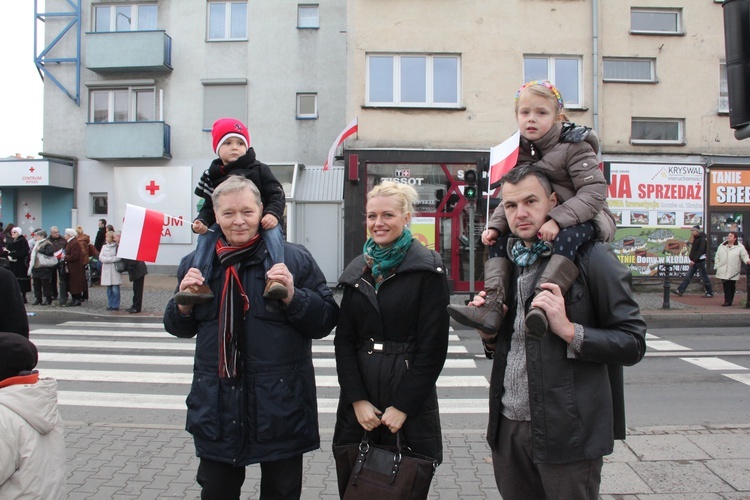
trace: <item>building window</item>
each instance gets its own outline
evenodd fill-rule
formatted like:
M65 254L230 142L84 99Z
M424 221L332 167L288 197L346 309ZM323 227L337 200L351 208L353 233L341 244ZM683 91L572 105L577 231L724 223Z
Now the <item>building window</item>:
M684 144L684 120L680 119L662 119L640 118L631 118L631 144L671 144L680 145Z
M655 71L655 59L635 58L628 59L624 58L603 58L603 77L604 81L617 82L645 82L649 83L656 82Z
M727 78L726 62L720 62L720 76L718 113L729 113L728 87Z
M315 29L319 28L319 4L299 4L298 8L297 27L307 29Z
M90 193L91 207L91 214L95 216L98 215L108 215L108 193Z
M247 40L247 2L208 2L209 13L208 18L208 40Z
M94 8L94 32L133 31L157 30L157 4L117 4L115 5L96 5Z
M235 118L247 124L247 80L235 82L224 82L204 81L204 109L203 130L211 130L214 121L220 118Z
M155 88L132 87L134 88L123 87L125 88L91 90L90 95L90 122L94 123L115 122L155 121Z
M681 9L647 9L631 8L631 33L644 34L656 34L660 35L671 34L683 34L681 15Z
M524 60L524 82L535 80L548 80L556 86L562 95L566 108L578 108L583 106L582 93L582 58L575 56L547 56L525 55Z
M454 108L459 106L460 86L460 56L452 55L388 54L369 54L367 58L367 105L380 106Z
M317 93L297 93L296 106L296 115L297 119L318 119L317 98Z

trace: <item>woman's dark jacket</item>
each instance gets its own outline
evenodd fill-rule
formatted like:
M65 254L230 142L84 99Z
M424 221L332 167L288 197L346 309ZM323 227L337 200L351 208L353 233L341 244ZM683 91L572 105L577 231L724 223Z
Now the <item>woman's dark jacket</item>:
M28 293L31 289L28 274L28 267L30 255L29 243L23 235L21 235L11 240L6 246L10 256L14 259L9 262L9 268L17 278L22 293Z
M415 452L442 460L442 441L436 393L436 382L447 356L449 323L446 307L449 303L449 293L445 271L440 255L414 240L394 274L384 280L376 294L372 276L362 256L357 257L346 269L339 280L344 289L339 320L334 341L338 376L341 394L333 444L359 442L363 432L354 415L352 403L361 400L368 400L381 411L392 406L408 415L403 428L407 443ZM391 371L378 362L371 362L368 352L371 340L411 344L411 351Z
M559 464L591 459L611 454L615 439L625 439L625 422L622 365L629 366L639 362L644 357L646 325L631 292L631 272L618 261L608 243L590 243L580 248L576 261L580 274L565 296L566 310L569 321L585 326L580 355L575 360L567 357L567 343L555 334L549 333L539 341L526 335L526 349L532 434L532 458L535 463ZM511 303L505 317L495 355L490 384L490 415L487 440L494 447L500 424L504 375L517 304ZM514 278L509 297L516 297ZM531 299L524 307L529 310Z
M29 328L28 319L17 279L10 270L0 267L0 297L3 297L0 301L0 331L17 333L27 338L29 337Z
M197 456L238 466L286 459L320 447L315 379L312 361L312 340L326 337L336 325L338 308L323 274L309 252L301 245L285 244L285 263L294 277L295 293L291 303L287 307L278 301L267 301L262 298L266 280L263 259L267 257L265 245L261 240L258 250L241 264L239 272L250 306L245 320L240 377L227 379L218 377L218 316L224 273L215 256L207 282L215 296L211 303L196 305L189 317L182 317L172 299L167 305L164 316L165 330L178 337L186 338L197 336L192 387L187 399L187 430L194 436ZM191 253L182 259L178 272L178 283L182 280L193 257Z

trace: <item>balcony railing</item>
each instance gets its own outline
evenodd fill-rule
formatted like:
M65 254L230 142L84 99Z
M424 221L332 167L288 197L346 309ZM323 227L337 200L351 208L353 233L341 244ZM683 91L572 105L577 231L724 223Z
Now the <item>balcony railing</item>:
M142 71L165 72L172 71L171 60L171 39L163 30L153 31L92 32L86 33L85 48L85 67L92 71L99 73Z
M158 121L151 122L122 122L86 123L86 157L93 159L171 159L171 135L170 126L164 122Z

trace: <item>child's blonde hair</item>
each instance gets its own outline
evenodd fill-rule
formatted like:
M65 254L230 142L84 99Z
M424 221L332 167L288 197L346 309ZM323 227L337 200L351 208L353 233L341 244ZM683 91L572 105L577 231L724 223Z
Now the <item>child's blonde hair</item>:
M527 91L534 95L548 99L555 110L556 115L559 121L570 121L564 110L564 102L561 94L557 88L550 82L545 80L535 80L525 83L517 92L515 98L515 113L518 114L518 105L519 99L522 93Z
M414 205L419 201L419 197L415 189L411 185L388 181L383 181L372 189L367 195L368 201L376 197L394 197L398 200L398 205L404 215L408 214L413 215L414 209Z

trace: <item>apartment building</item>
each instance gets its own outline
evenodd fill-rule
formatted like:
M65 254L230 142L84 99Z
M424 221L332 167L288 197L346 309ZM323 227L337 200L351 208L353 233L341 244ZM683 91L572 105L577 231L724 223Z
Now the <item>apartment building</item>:
M525 81L548 78L561 90L570 120L593 128L600 136L602 167L610 180L610 204L620 227L614 247L635 275L654 275L663 271L659 264L672 264L672 272L679 272L687 263L685 241L693 224L707 228L714 249L729 230L738 229L748 241L750 228L742 222L750 218L750 141L736 141L729 125L724 49L722 2L710 0L529 0L438 2L432 0L394 1L348 0L347 5L348 42L347 119L358 116L358 137L345 143L346 227L357 228L347 233L343 251L347 260L358 253L365 236L358 226L365 192L385 178L415 185L421 197L415 233L442 254L455 291L471 290L468 248L483 228L487 217L481 202L472 225L463 191L465 170L486 171L490 149L515 132L514 95ZM477 243L474 289L481 279L481 243Z
M94 232L101 217L120 228L127 203L165 212L165 225L156 265L173 269L194 245L195 239L188 226L197 212L199 198L192 193L200 176L214 158L210 130L214 119L234 116L247 124L258 159L273 166L288 193L287 222L292 226L298 212L295 197L301 193L309 200L324 197L338 178L339 193L332 198L341 205L340 175L325 176L320 182L313 166L323 166L331 143L345 122L346 21L344 0L328 0L318 3L283 0L222 1L190 0L103 1L97 0L48 0L34 13L38 29L44 29L45 43L37 47L37 64L44 77L44 160L2 163L5 172L13 175L1 181L6 220L15 218L30 228L79 225ZM289 239L301 240L305 221L298 218L296 226L287 228ZM341 264L337 258L329 274L332 281ZM317 191L304 184L306 180L320 185Z

